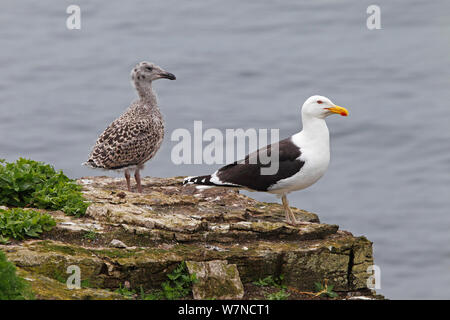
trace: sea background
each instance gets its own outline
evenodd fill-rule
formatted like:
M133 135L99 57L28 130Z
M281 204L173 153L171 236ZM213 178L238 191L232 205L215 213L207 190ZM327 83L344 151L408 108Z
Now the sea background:
M76 0L66 1L3 1L0 5L0 157L12 161L21 156L50 163L73 178L90 175L117 174L95 171L81 166L98 136L108 124L123 112L136 95L130 84L130 70L140 60L150 60L178 76L176 81L160 80L154 85L166 123L166 139L157 156L148 163L143 175L160 176L193 175L214 172L220 165L175 165L171 160L171 150L178 143L170 140L173 131L183 127L193 132L193 120L202 120L204 129L279 128L281 139L301 130L300 108L306 98L314 94L325 95L351 112L348 118L336 116L327 120L331 135L331 164L325 176L311 188L289 195L291 205L318 213L322 222L336 224L357 236L363 235L374 242L375 263L381 268L381 293L392 299L450 299L450 67L450 1L376 1L381 9L381 30L369 30L366 25L368 1L197 1L133 1L121 2ZM81 30L68 30L66 9L71 3L81 7ZM280 201L271 195L251 192L252 197L267 201Z

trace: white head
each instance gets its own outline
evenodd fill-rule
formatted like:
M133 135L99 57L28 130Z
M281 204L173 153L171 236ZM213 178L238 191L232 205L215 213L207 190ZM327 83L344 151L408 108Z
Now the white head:
M338 106L331 102L331 100L323 96L315 95L308 98L305 102L302 107L302 116L320 118L318 119L323 119L330 115L335 114L339 114L343 116L348 116L348 111L344 108Z

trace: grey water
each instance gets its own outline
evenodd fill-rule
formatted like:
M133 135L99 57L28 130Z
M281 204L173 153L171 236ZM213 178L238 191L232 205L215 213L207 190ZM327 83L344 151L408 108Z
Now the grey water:
M358 236L363 235L374 242L375 263L381 268L381 293L392 299L450 299L450 80L450 1L376 1L381 9L381 30L369 30L366 25L368 1L237 1L91 1L82 0L58 1L3 1L0 5L0 157L12 161L22 156L50 163L72 177L106 174L81 167L97 137L136 97L129 75L132 66L142 60L152 61L178 76L176 81L160 80L154 85L166 123L166 138L158 154L147 165L143 175L160 176L192 175L212 172L221 165L175 165L171 160L171 151L176 143L169 138L175 129L184 128L192 131L194 120L202 120L204 129L211 128L278 128L283 138L301 130L300 108L306 98L314 94L323 94L350 111L350 117L330 117L327 122L331 133L331 164L325 176L311 188L290 195L291 205L318 213L323 223L336 224ZM72 3L81 7L81 30L68 30L66 9ZM267 201L280 201L270 195L251 192L252 197Z

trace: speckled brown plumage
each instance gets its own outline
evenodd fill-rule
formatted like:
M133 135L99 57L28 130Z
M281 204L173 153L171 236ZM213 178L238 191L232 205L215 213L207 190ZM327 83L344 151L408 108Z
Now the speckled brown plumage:
M134 169L139 192L141 191L139 170L143 168L145 162L151 159L159 149L164 137L164 122L158 107L156 97L152 89L152 81L161 78L175 79L174 75L165 71L159 67L147 62L140 62L132 71L131 75L140 99L132 103L125 113L111 123L99 137L90 155L88 160L85 164L95 168L113 170L124 169L128 188L130 191L129 170Z
M99 137L93 149L88 161L93 167L108 169L121 169L129 167L142 167L144 163L153 157L159 149L164 137L164 122L161 114L157 106L153 106L143 105L138 102L134 102L127 111L111 123L108 127Z

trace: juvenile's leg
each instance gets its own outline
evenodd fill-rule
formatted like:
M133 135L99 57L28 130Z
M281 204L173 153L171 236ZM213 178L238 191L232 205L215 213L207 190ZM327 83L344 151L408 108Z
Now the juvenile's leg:
M140 171L139 170L141 169L136 169L134 176L137 184L137 188L139 193L142 193L141 179L140 175Z
M128 191L131 192L130 174L128 170L125 170L124 174L126 179L127 187Z

